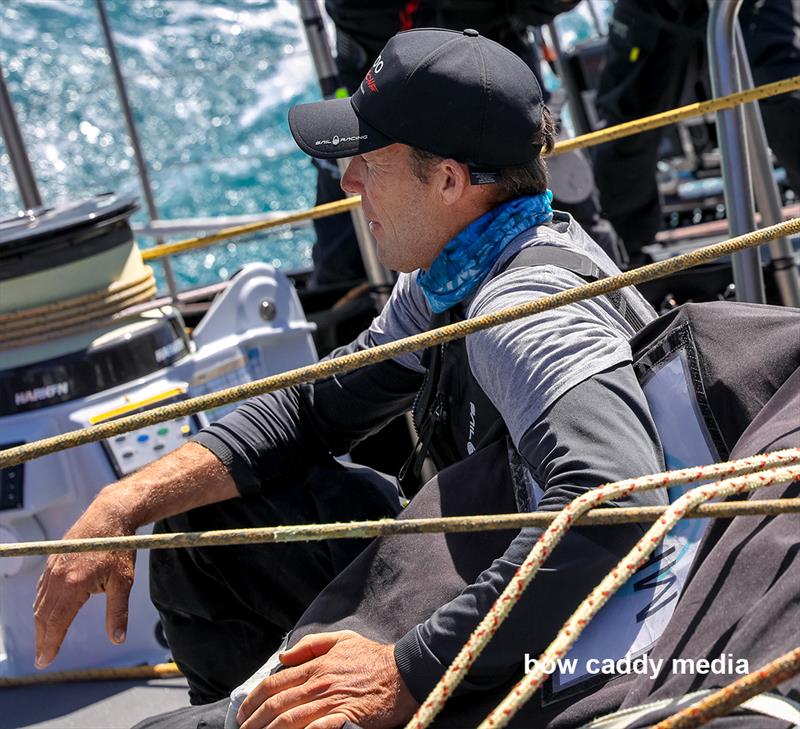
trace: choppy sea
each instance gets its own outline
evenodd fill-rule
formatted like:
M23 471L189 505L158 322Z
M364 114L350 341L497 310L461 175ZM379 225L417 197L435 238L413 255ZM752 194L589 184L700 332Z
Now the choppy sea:
M321 98L296 4L288 0L105 0L161 219L249 214L313 206L315 173L307 158L293 144L286 120L290 105ZM107 54L100 29L95 0L1 0L0 5L0 61L45 204L54 204L110 190L141 194L135 162L116 95ZM309 266L313 232L308 226L242 239L174 258L174 270L180 288L224 280L249 260L263 260L288 271ZM0 219L14 214L21 205L5 148L0 138ZM586 11L566 20L566 34L586 34ZM142 210L134 218L135 224L148 222ZM139 242L146 247L154 242L143 237Z

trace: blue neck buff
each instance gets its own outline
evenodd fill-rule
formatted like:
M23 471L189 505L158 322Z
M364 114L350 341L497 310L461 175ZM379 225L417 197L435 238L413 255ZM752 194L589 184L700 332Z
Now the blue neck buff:
M513 199L488 212L470 224L447 244L434 261L429 269L420 271L417 280L433 312L440 313L469 297L478 287L487 275L507 244L521 232L533 226L550 222L552 218L551 202L553 197L550 189L541 194Z

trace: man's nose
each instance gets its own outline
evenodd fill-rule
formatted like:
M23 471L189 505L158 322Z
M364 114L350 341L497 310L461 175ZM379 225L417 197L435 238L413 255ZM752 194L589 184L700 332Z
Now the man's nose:
M361 194L363 187L360 177L360 168L361 166L359 157L354 157L349 160L347 168L341 178L340 186L345 193L356 194Z

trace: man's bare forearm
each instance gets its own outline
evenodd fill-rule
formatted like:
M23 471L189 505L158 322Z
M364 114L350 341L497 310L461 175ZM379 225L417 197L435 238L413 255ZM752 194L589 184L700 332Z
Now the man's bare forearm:
M239 495L233 480L219 459L204 447L190 441L177 450L148 465L136 473L104 488L99 494L92 506L103 509L109 518L116 519L123 528L132 529L201 506L229 499Z

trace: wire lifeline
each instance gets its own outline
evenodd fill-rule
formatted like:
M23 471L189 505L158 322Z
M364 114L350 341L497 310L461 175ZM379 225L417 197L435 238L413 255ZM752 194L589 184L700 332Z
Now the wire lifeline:
M70 682L107 680L135 680L162 679L182 676L182 673L174 662L149 665L113 668L81 669L44 673L14 677L0 677L0 688L10 688L33 685L50 684Z
M542 565L579 516L609 499L627 496L634 492L676 484L669 479L666 473L604 485L583 494L568 504L558 513L558 517L540 537L509 583L478 625L440 680L407 724L405 729L423 729L431 723L498 629ZM769 456L756 456L738 461L683 470L687 478L680 483L690 483L720 476L729 478L747 471L739 466L748 463L754 466L750 471L778 464L797 463L794 458L783 458L783 451Z
M670 125L678 121L736 107L740 104L751 102L792 91L800 88L800 75L798 75L707 101L694 103L599 130L558 142L550 156L555 156ZM205 247L227 239L317 218L322 218L349 211L359 206L361 202L360 195L347 198L269 220L228 228L207 236L202 236L142 250L142 260L152 260Z
M454 340L485 329L614 291L624 287L654 280L733 252L760 245L768 241L800 233L800 217L739 236L668 259L479 317L462 321L354 353L316 363L217 392L207 394L118 419L0 451L0 468L87 443L98 441L115 435L288 387L351 371L360 367Z
M608 600L648 558L666 535L678 522L688 509L713 498L720 498L769 486L791 483L800 479L800 466L795 465L696 487L679 498L617 565L594 589L569 618L551 644L541 655L536 670L523 677L480 725L478 729L496 729L506 726L508 722L543 683L547 676L543 670L543 662L556 660L563 657L573 646L584 629Z
M800 646L772 661L761 668L746 675L706 697L694 704L655 725L655 729L692 729L703 725L717 717L726 715L749 699L774 688L800 673Z
M372 538L381 536L432 533L460 533L477 531L519 529L535 527L546 528L557 518L557 512L533 512L522 514L516 513L499 515L396 520L392 519L344 523L340 522L306 525L288 525L272 527L140 535L101 538L11 543L0 545L0 558L35 556L102 551L125 551L136 549L190 548L244 544L267 544L351 538ZM777 499L702 505L688 514L685 518L733 518L741 516L774 516L782 514L800 513L800 498ZM650 523L660 518L668 507L652 506L592 510L575 520L575 525L588 526L611 525L626 523Z

